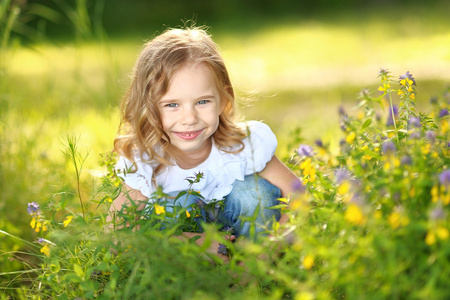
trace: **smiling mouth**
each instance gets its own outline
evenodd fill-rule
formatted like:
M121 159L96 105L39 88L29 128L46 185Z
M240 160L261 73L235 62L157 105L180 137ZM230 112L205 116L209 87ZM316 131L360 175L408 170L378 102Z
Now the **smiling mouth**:
M178 132L174 132L175 135L185 140L190 140L194 139L198 136L200 135L203 130L202 128L202 130L194 131Z

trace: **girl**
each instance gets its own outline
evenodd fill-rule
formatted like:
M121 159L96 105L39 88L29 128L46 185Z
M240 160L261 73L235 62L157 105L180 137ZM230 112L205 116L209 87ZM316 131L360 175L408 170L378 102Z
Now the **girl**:
M208 218L233 228L236 235L250 236L251 222L242 222L242 217L254 217L256 212L256 232L261 232L273 219L280 220L280 214L278 210L268 208L276 205L279 197L287 197L300 181L274 154L278 142L268 126L260 122L235 123L233 119L234 111L234 92L223 60L214 42L205 30L197 28L167 30L146 44L136 63L131 85L121 104L122 117L120 129L121 133L114 141L115 150L121 155L115 169L123 180L126 190L112 203L111 212L129 204L129 200L142 201L139 209L144 209L147 202L156 200L150 198L158 186L174 199L167 199L166 211L176 206L188 209L190 205L201 200L194 196L175 198L178 192L191 188L203 195L204 204L224 199L224 205L215 209L214 213L209 212ZM202 178L190 187L186 178L202 173ZM203 234L186 233L187 238ZM202 243L202 236L196 243Z

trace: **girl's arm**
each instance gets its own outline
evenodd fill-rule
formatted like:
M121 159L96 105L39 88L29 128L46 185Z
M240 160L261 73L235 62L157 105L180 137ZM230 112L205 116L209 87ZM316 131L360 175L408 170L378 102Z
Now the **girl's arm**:
M283 197L287 197L295 193L295 187L302 183L299 178L283 163L274 155L272 159L268 162L266 166L259 174L262 177L271 183L279 188ZM282 224L286 223L289 217L283 213L278 223Z
M265 168L259 173L259 175L280 189L283 197L287 197L295 192L295 186L299 186L297 185L300 184L300 179L283 163L274 155L272 159L267 163Z
M120 210L124 204L126 206L130 205L130 203L129 199L133 200L135 203L135 201L139 201L141 202L138 207L137 210L141 210L145 208L145 202L147 199L140 191L133 189L127 185L123 184L125 191L122 191L119 196L115 199L110 207L109 212L109 213L106 219L107 223L112 224L110 223L112 219L116 214L116 212Z

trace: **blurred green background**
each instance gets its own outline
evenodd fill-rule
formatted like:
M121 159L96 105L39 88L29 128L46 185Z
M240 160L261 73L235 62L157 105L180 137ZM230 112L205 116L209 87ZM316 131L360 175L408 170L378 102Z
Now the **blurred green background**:
M84 154L90 152L84 168L83 187L87 200L95 194L95 176L102 172L98 164L98 154L111 150L119 121L117 106L129 82L128 77L144 41L167 28L187 24L207 25L222 50L238 95L242 114L247 119L257 119L266 121L278 136L280 144L278 152L281 157L289 153L287 145L293 138L291 131L300 125L303 137L309 144L319 137L331 144L339 143L338 108L342 106L349 110L356 104L360 90L367 88L376 94L378 70L382 67L391 70L395 78L409 70L417 80L417 104L426 111L430 98L444 93L450 78L450 3L446 1L357 0L337 1L249 0L155 1L133 0L70 0L16 1L0 0L0 29L1 39L0 62L0 229L27 239L33 239L25 204L32 201L49 205L58 197L76 198L73 172L63 152L61 143L67 135L79 138L79 150ZM0 265L2 269L14 269L17 265L6 254L23 246L21 242L0 237Z

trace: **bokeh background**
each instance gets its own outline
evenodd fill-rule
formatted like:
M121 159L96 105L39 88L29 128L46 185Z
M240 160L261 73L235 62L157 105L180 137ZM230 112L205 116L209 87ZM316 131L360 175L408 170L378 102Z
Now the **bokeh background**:
M330 144L339 144L338 108L343 107L350 112L357 102L359 92L364 89L377 93L377 73L380 68L390 69L394 79L409 70L417 81L417 105L426 110L431 97L447 92L450 79L450 5L449 1L377 0L296 0L199 0L195 1L179 0L168 1L122 0L0 0L0 229L29 240L34 238L26 211L27 203L33 201L49 206L53 199L64 197L68 202L75 197L75 180L73 170L63 151L66 136L78 138L78 148L83 157L88 154L84 165L82 181L87 200L95 196L98 177L102 170L98 163L99 154L110 150L119 123L118 104L129 82L128 77L143 43L168 27L178 27L186 25L206 25L221 49L237 92L242 115L247 119L263 120L271 126L279 139L278 154L282 157L289 155L289 143L299 137L293 130L301 127L300 137L308 144L319 138ZM23 248L23 242L0 237L0 270L13 269L19 266L2 254Z

